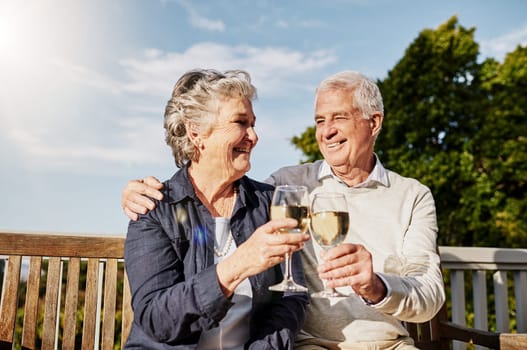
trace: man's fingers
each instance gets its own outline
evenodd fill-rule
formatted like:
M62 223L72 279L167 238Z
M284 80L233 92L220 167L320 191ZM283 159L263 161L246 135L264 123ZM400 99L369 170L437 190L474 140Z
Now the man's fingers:
M331 260L335 260L344 257L350 258L355 257L355 261L359 252L363 247L359 245L351 243L343 243L335 247L322 251L320 255L323 260L326 261Z
M124 210L125 214L131 219L129 220L136 221L137 221L138 217L139 216L135 213L131 211L127 208L125 206Z
M152 176L149 176L143 179L142 180L143 183L158 190L162 189L163 188L163 184L156 178Z
M129 197L131 197L130 200L140 204L146 204L143 202L138 200L136 194L140 194L159 200L163 200L163 194L158 190L164 186L153 177L148 177L143 180L130 181L128 186L130 194ZM149 209L153 209L153 206L148 206Z
M163 200L163 195L159 190L164 186L154 177L150 176L140 180L130 180L127 184L121 195L121 205L125 213L131 220L136 221L138 218L138 214L145 214L148 210L152 210L155 208L155 204L151 198L159 200Z
M155 204L154 203L150 198L135 193L131 195L129 199L126 203L126 208L127 208L139 214L145 214L146 212L155 208Z

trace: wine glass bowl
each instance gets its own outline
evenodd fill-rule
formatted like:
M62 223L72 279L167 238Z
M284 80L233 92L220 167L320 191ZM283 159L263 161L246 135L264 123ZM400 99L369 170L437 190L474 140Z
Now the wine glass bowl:
M293 218L297 220L297 226L292 228L278 230L278 233L305 233L309 227L309 204L307 187L303 186L283 185L275 188L270 209L270 215L271 219ZM307 292L307 288L295 282L291 272L291 258L289 252L285 256L285 269L283 281L278 284L270 286L269 289L273 291L290 292Z
M322 249L327 250L340 244L346 238L349 228L349 217L348 208L345 196L340 193L319 193L314 196L311 207L311 217L310 224L312 237L320 245ZM325 288L323 291L312 293L311 297L344 297L344 295L332 288Z
M296 227L292 228L282 229L279 230L280 233L305 233L309 226L309 210L308 206L302 205L295 205L281 204L271 206L270 215L272 219L291 218L296 219L298 223Z

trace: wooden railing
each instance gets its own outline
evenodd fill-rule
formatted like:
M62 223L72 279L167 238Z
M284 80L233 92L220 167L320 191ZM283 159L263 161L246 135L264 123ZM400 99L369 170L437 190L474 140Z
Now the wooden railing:
M527 333L527 249L488 248L476 247L454 247L440 246L440 251L442 267L450 282L446 287L450 289L451 300L449 308L452 322L459 325L466 325L469 321L467 317L467 310L472 310L474 317L469 326L483 330L488 330L491 322L494 326L490 330L500 333ZM459 350L467 348L464 343L454 342L454 349ZM494 303L490 303L494 310L489 314L489 302L494 298Z
M130 307L130 295L123 262L124 235L119 237L0 231L0 275L4 276L0 289L2 293L0 308L0 350L16 348L33 349L75 348L92 349L113 349L115 344L123 345L131 325L133 314ZM477 248L440 246L439 250L447 288L451 297L438 316L429 322L421 324L407 324L409 331L422 349L450 349L453 338L469 343L483 344L496 349L527 349L527 333L527 320L527 249ZM454 341L453 348L457 350L466 348L466 343ZM467 310L473 311L474 319L467 319ZM21 307L24 314L17 318L17 311ZM79 316L83 318L76 331ZM43 275L47 280L45 284L41 279ZM488 333L489 325L493 325Z

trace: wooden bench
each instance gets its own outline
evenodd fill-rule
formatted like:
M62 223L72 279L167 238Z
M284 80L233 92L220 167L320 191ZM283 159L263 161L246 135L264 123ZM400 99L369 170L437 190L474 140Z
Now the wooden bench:
M446 306L444 306L438 314L430 322L416 324L407 322L406 326L419 349L428 350L435 350L460 349L454 343L462 342L461 348L465 348L467 343L482 346L486 348L500 350L522 350L527 349L527 334L507 333L494 332L466 327L452 322L448 320Z
M4 277L1 289L2 296L0 308L0 349L20 348L25 349L94 349L113 350L116 343L120 343L122 348L131 326L133 315L130 305L130 293L124 269L124 237L29 233L0 232L0 254L9 257L4 264ZM77 323L82 329L81 335L76 337ZM23 311L21 316L17 311L20 307ZM116 332L118 326L122 327Z
M0 232L0 255L6 258L3 268L0 258L0 271L4 276L1 287L0 322L0 350L16 348L29 349L112 349L119 343L122 349L130 329L133 315L130 305L130 293L123 262L124 237L11 232ZM419 324L405 324L420 349L431 350L463 348L466 343L482 345L494 349L527 349L527 335L504 331L492 332L466 327L464 322L458 319L455 323L449 320L446 305L431 322ZM500 263L496 264L496 256L493 265L485 266L482 261L469 261L475 254L467 250L457 251L457 247L440 247L443 267L452 280L452 304L459 308L460 288L465 288L456 271L470 271L477 276L481 269L500 269L513 268L515 283L521 286L515 290L526 297L527 289L524 285L527 262L522 265L524 250L506 251L505 257L519 253L512 257L516 265ZM516 311L524 312L523 298L516 296ZM520 317L517 322L519 331L525 332L521 327L524 319ZM503 293L499 291L499 297L503 300ZM511 258L505 258L510 264ZM23 310L21 315L16 310ZM479 260L492 259L488 257Z
M407 328L420 349L447 349L462 350L467 348L467 344L475 344L491 349L514 350L527 349L527 249L486 248L476 247L455 247L439 246L443 272L450 282L446 287L450 293L449 308L451 316L449 320L446 303L436 317L429 322L418 324L406 324ZM487 307L490 294L494 295L496 332L487 331L489 316ZM469 305L474 314L474 322L475 328L466 327L467 319L466 310ZM515 314L516 329L510 329L509 315L512 310ZM513 305L509 305L509 289L514 291ZM487 280L492 280L492 289L488 296ZM471 286L471 293L467 293L466 285ZM465 283L465 277L471 277L469 283Z

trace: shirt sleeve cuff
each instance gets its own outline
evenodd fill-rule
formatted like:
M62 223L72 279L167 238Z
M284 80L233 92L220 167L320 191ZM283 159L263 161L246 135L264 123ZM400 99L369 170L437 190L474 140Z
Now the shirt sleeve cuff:
M194 279L195 287L195 296L202 313L213 319L218 321L222 319L233 304L230 299L225 297L218 282L216 271L216 265L212 265L198 273Z
M382 281L386 288L386 294L384 298L379 301L380 302L375 303L361 296L361 300L367 305L372 306L382 306L391 295L392 291L392 289L390 285L387 280L386 280L382 274L376 274L381 280Z

